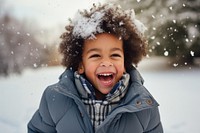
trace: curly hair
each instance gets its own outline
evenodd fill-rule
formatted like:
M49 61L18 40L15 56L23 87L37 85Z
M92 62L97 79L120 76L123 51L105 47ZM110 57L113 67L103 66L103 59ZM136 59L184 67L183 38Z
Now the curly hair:
M93 7L89 11L85 10L83 11L79 11L74 20L70 20L70 24L65 27L66 31L61 36L62 41L61 41L59 49L61 54L63 55L62 64L68 68L72 68L73 70L77 70L82 59L82 55L84 42L85 39L95 39L95 34L105 33L109 33L114 35L122 39L124 52L125 62L124 62L126 70L129 70L133 64L137 65L144 55L146 57L146 50L147 42L140 28L145 26L136 19L134 15L135 15L133 10L122 10L119 6L112 4L97 5L93 4Z

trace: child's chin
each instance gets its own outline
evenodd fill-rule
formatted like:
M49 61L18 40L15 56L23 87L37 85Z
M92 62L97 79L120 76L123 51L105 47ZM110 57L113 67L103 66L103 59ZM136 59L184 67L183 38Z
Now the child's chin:
M100 90L99 90L102 94L106 95L111 91L112 87L108 88L104 88Z

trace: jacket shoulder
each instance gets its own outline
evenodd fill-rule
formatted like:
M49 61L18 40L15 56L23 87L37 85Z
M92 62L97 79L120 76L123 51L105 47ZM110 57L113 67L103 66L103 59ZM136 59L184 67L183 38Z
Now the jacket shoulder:
M134 102L135 105L142 108L142 107L146 107L149 108L147 107L152 106L156 107L159 106L159 105L152 95L143 84L144 82L144 80L140 74L136 69L133 69L130 73L131 81L130 79L130 84L127 94L128 92L127 97L131 98L130 99L130 101Z
M156 132L162 133L163 132L162 123L161 125L160 115L158 107L154 107L152 108L147 109L137 112L136 111L136 115L142 126L145 132L155 133Z
M43 115L44 114L46 109L48 110L51 117L55 124L56 123L62 118L62 116L72 107L74 103L72 99L58 92L57 90L59 87L59 83L58 83L51 85L46 88L43 94L41 102L39 109L39 110L44 111ZM46 105L46 108L44 108L45 107Z

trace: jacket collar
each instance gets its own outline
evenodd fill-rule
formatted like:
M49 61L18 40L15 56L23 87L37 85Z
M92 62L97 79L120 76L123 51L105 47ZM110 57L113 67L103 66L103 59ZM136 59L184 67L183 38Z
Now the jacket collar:
M128 104L132 106L129 106L135 108L130 110L140 110L149 108L157 106L159 106L159 104L157 102L147 89L143 86L144 80L140 74L134 66L128 73L130 74L131 80L130 86L128 90L127 95L122 104Z
M74 73L76 87L82 98L87 99L89 99L96 100L95 93L95 89L91 83L86 79L84 75L77 74L79 73L77 72ZM130 75L128 73L124 73L121 79L116 83L112 89L109 94L106 95L104 99L101 100L104 101L109 101L109 102L114 101L116 102L115 98L116 99L118 99L118 101L120 96L120 99L124 96L127 91L127 88L129 84Z
M128 72L131 76L131 80L132 82L136 82L143 85L144 81L144 80L140 74L135 67L131 67L133 68Z
M61 94L65 93L68 94L72 95L70 94L77 96L75 97L79 97L79 95L77 89L75 89L76 87L74 81L75 83L74 75L74 71L70 69L66 69L60 76L59 78L59 82L58 85L62 87L58 88L60 89L56 91L60 92L59 91L63 93Z
M153 97L143 85L144 81L137 69L133 67L128 73L130 74L130 85L128 89L127 93L125 97L121 103L121 105L129 105L130 110L136 110L134 111L140 110L146 108L150 108L154 106L158 106L159 105L155 99ZM79 93L77 90L74 82L75 82L74 77L74 71L70 70L71 69L66 69L64 73L59 77L60 81L59 80L59 85L61 85L62 93L67 93L71 95L72 93L73 97L74 99L75 97L73 96L80 98Z

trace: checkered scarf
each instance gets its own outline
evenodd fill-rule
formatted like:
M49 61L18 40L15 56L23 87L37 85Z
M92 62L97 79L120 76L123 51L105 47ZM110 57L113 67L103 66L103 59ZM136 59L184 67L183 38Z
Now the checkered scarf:
M110 92L111 93L107 94L103 100L96 100L95 95L95 91L93 87L89 82L84 76L85 75L80 75L76 72L74 73L75 77L75 83L80 94L82 100L86 107L88 113L90 117L91 121L93 125L94 130L103 122L106 117L111 111L113 108L117 106L120 101L124 96L126 94L128 83L129 83L130 75L127 73L124 74L121 79L113 88Z

